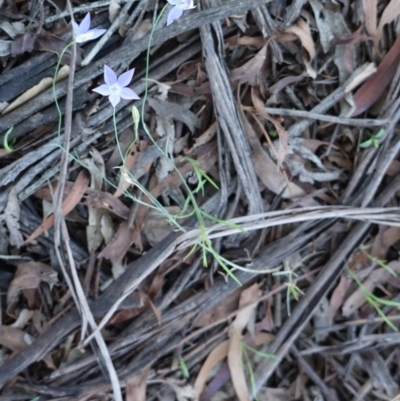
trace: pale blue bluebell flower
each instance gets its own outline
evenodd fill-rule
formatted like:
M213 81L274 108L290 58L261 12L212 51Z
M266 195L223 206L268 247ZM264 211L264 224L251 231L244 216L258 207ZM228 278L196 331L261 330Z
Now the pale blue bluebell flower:
M82 43L98 38L106 32L106 29L90 29L91 19L90 13L87 13L83 20L78 24L74 21L72 21L72 24L75 36L75 43Z
M114 71L108 66L104 65L104 78L105 84L101 85L93 90L95 92L108 97L111 104L114 108L119 103L121 99L136 100L141 99L134 91L127 87L131 81L134 73L134 68L122 74L118 78Z
M173 5L173 6L169 12L167 20L167 25L171 24L182 16L184 10L187 10L195 7L193 3L193 0L167 0L169 4Z

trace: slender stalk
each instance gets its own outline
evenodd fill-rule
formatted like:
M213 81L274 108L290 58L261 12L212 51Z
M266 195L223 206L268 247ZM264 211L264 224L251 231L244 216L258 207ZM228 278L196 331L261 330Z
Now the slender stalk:
M115 136L116 142L119 152L121 159L122 166L124 166L126 161L126 160L122 152L122 151L118 137L118 133L116 123L116 109L117 108L113 107L113 123Z
M53 95L55 103L59 118L58 123L58 136L59 138L61 134L62 120L62 114L61 110L59 106L58 99L57 99L55 87L56 87L56 81L59 70L60 65L62 58L66 52L71 46L75 44L75 40L73 40L65 46L60 55L57 62L56 69L54 74L52 87Z

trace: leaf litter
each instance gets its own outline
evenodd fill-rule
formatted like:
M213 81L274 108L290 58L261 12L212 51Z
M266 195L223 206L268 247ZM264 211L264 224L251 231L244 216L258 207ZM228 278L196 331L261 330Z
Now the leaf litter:
M99 400L109 399L117 381L125 400L288 400L292 399L357 400L397 399L400 380L398 333L400 326L399 142L399 0L329 1L183 1L71 2L78 47L76 56L70 48L63 55L54 90L64 120L72 123L69 155L60 146L67 131L57 132L58 118L52 87L58 59L72 36L68 3L23 1L1 2L0 45L1 158L0 163L0 284L3 294L0 333L0 399ZM82 343L87 315L79 296L84 296L106 342L104 347ZM135 76L131 84L125 79L118 89L103 72L105 64L116 77ZM114 102L105 102L92 90L100 87ZM66 226L58 225L57 199L61 199L61 213ZM146 75L146 53L150 38L149 69ZM132 120L134 104L139 112L139 121ZM165 14L155 22L165 4ZM69 75L76 74L71 87ZM64 95L74 89L73 98ZM116 374L110 376L110 362Z

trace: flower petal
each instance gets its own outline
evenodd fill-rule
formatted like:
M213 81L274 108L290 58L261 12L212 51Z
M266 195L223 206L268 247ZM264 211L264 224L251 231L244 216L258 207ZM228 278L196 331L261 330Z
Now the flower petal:
M120 97L124 99L132 99L137 100L141 98L134 92L134 91L129 88L122 88L120 93Z
M184 10L187 10L191 8L191 6L192 0L183 0L183 1L180 7Z
M132 69L124 73L119 76L117 82L123 87L127 86L131 82L135 69Z
M88 41L92 40L90 33L90 32L86 33L80 33L80 34L75 36L75 42L79 44L82 43L84 43Z
M95 28L97 29L93 29L88 32L89 33L91 34L91 40L95 39L103 35L107 30L105 29Z
M81 34L79 25L74 21L72 21L72 25L75 36L77 36Z
M168 3L172 5L176 5L177 4L177 0L167 0Z
M167 22L167 26L173 23L173 22L181 17L183 13L183 10L180 8L176 6L170 10L170 11L168 15Z
M78 35L76 35L75 39L76 43L82 43L95 39L103 34L106 30L104 29L92 29L94 30L89 30L89 31L85 33L81 33Z
M87 13L83 20L81 21L80 26L81 33L84 33L89 31L91 22L91 17L90 13Z
M120 101L121 99L120 95L116 94L112 94L109 96L109 100L113 107L116 107Z
M107 85L111 85L117 82L117 78L116 74L111 68L106 65L104 65L104 80Z
M108 85L103 84L98 87L93 89L93 91L98 93L102 95L103 96L109 96L111 93L110 89Z

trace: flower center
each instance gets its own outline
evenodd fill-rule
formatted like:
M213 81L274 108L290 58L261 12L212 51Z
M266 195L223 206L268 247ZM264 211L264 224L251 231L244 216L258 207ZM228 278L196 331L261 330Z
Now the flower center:
M110 93L113 94L118 95L120 93L121 89L120 85L117 83L110 85Z

